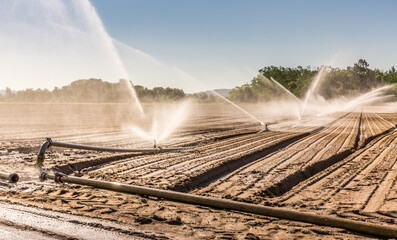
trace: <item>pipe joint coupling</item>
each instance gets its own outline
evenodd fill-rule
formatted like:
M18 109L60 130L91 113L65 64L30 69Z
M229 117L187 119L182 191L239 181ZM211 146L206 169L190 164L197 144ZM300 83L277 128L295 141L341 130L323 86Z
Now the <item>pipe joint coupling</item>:
M17 183L19 180L19 175L15 173L13 173L9 175L9 182L12 183Z
M46 180L47 180L47 173L43 171L42 173L41 171L40 177L40 181L42 181L42 182Z
M57 172L56 172L54 176L54 181L57 183L63 183L62 178L63 177L67 175Z

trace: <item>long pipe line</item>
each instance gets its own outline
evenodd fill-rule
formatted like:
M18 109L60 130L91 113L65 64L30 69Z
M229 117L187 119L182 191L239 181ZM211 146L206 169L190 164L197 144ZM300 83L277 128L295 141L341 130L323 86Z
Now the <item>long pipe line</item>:
M191 147L184 147L166 148L162 148L158 147L154 148L138 149L120 148L100 147L96 146L92 146L77 144L66 143L60 142L52 141L50 145L53 146L67 148L80 149L98 151L119 152L139 152L143 153L154 152L163 152L181 150L185 149L189 149Z
M234 210L244 212L279 218L280 218L326 226L342 228L353 231L368 234L380 236L384 237L397 238L397 228L395 227L346 219L337 217L319 215L280 208L271 207L222 199L172 191L118 183L74 177L58 174L53 175L42 171L41 176L40 176L42 180L51 179L59 183L69 183L85 185L103 189L133 194L137 194L157 197L169 200L192 204L224 209Z
M19 175L15 173L8 174L6 173L0 173L0 179L8 180L11 183L17 183L19 180Z
M50 138L46 138L46 140L41 147L39 151L39 153L37 157L37 164L36 162L37 167L41 170L45 155L46 150L52 146L66 148L78 149L98 151L115 152L127 152L148 153L154 153L174 151L188 149L192 148L190 147L184 147L164 148L158 147L154 148L138 149L120 148L116 148L102 147L77 144L66 143L54 141Z

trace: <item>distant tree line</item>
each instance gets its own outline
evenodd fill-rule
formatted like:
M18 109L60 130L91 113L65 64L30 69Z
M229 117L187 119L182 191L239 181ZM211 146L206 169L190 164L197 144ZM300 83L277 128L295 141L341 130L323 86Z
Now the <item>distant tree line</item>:
M86 80L77 80L66 86L60 87L56 87L51 91L47 89L29 89L13 92L10 88L6 88L4 96L0 94L0 101L5 102L75 102L106 103L127 102L131 101L131 95L124 81L120 81L116 83L105 82L100 79L88 79ZM318 88L318 93L326 99L341 96L355 95L385 84L397 83L397 73L394 66L387 71L383 71L378 69L370 69L368 63L361 58L357 63L344 69L327 67L327 72L322 79ZM298 97L303 97L316 75L320 70L320 68L313 68L309 66L305 68L299 66L295 68L270 66L266 66L258 71L268 79L273 78ZM259 76L252 79L249 83L233 88L229 94L229 99L233 101L242 102L249 102L253 103L281 98L286 93L280 88L270 82L266 79ZM202 103L210 103L223 102L224 100L211 93L205 92L193 94L186 94L182 89L157 87L150 89L135 84L134 88L139 99L143 102L153 102L176 101L187 98L193 99L194 101ZM397 95L397 90L394 91L395 95Z
M16 92L7 87L4 95L0 95L0 101L5 102L65 102L104 103L120 103L133 101L132 97L124 80L114 83L107 82L100 79L88 79L84 80L77 80L66 86L60 87L56 87L51 91L47 89L33 89L29 88L24 90L16 91ZM203 103L214 103L224 101L217 97L213 94L204 92L192 94L187 94L181 89L165 87L155 87L151 89L138 85L133 85L134 88L137 95L141 102L162 102L177 101L182 99L189 98L196 102Z
M344 96L353 95L371 90L373 88L386 84L397 83L397 73L394 65L389 71L384 71L377 69L370 69L368 63L361 58L357 63L344 69L327 67L327 72L322 79L318 87L318 93L325 98L328 99L340 96ZM313 68L309 66L305 68L299 66L295 68L270 66L259 69L259 73L269 79L273 78L296 96L301 98L306 93L320 68ZM235 88L231 90L229 98L234 101L245 102L252 102L265 101L279 98L284 94L283 90L265 79L256 76L251 82Z
M103 103L126 102L131 101L131 95L126 85L121 81L114 83L107 82L100 79L89 79L87 80L77 80L66 86L60 88L56 87L51 91L47 89L27 89L15 92L12 92L10 88L6 88L5 95L0 95L0 101L15 102L78 102L99 103ZM171 101L176 101L186 97L185 93L182 89L157 87L150 89L137 85L134 88L140 100L144 102Z

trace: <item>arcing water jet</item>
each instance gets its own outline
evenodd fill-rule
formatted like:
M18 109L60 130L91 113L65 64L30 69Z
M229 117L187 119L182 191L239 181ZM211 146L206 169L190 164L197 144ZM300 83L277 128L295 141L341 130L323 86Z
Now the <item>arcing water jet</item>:
M299 121L301 119L301 115L302 101L298 98L291 92L287 89L281 84L272 77L270 79L278 86L283 90L290 96L295 100L296 100L299 105L298 105L299 107L297 113L297 117Z
M294 99L300 104L302 104L301 100L298 98L291 92L287 89L281 84L272 77L270 78L272 81L273 82L283 90ZM263 77L265 76L262 75L258 75Z
M261 126L265 126L265 123L254 116L236 104L228 99L217 92L213 90L211 90L211 92L225 101L229 103L247 115L253 119L260 123Z
M325 70L325 66L322 66L320 70L316 75L314 80L309 89L306 95L306 97L304 101L302 106L302 110L300 114L300 117L301 119L306 109L308 101L313 93L316 89L319 82L322 77L323 73Z
M125 84L136 104L141 114L144 114L144 112L135 90L133 86L131 81L128 81L129 77L124 65L113 43L102 22L95 9L92 5L89 0L87 0L81 2L81 4L85 4L87 6L83 9L86 9L87 14L91 14L96 24L103 39L110 50L110 51L114 58L115 63L118 65L122 75L122 80Z
M155 146L156 146L167 138L174 133L177 128L181 125L188 115L189 111L190 104L187 100L172 110L167 109L162 116L160 110L159 114L153 117L151 133L142 129L136 126L129 126L128 128L142 138L148 140L153 141ZM159 131L159 123L163 127L161 131Z
M383 86L370 91L370 92L364 94L352 100L347 103L345 108L343 108L343 110L347 110L355 107L364 103L371 102L372 99L378 97L379 95L382 91L390 89L393 86L389 85L386 85L388 86Z
M1 16L0 21L0 47L0 67L1 79L7 79L9 88L20 87L22 81L27 88L36 88L38 83L48 85L43 87L50 88L49 83L56 85L64 84L74 79L83 79L88 76L113 81L117 79L129 79L128 74L113 43L95 9L89 0L69 1L56 0L46 1L16 0L12 1L2 1L0 5ZM143 112L141 104L130 82L126 80L126 86L140 112ZM25 79L30 79L29 83Z
M210 90L213 94L219 97L226 102L230 104L246 115L248 116L257 122L262 126L266 125L265 124L265 123L254 116L250 113L245 110L238 105L228 99L217 92L213 90ZM178 68L174 67L175 71L176 71L187 78L199 84L200 85L204 86L204 84L202 82L186 73Z

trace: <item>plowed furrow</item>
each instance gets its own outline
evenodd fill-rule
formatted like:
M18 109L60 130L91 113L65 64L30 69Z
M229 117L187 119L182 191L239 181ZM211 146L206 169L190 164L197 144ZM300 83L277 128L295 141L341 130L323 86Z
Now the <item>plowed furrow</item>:
M312 136L307 137L300 141L291 145L284 150L260 159L220 180L212 184L199 192L214 195L219 195L229 197L234 196L234 197L238 196L243 199L249 200L248 199L256 194L259 189L263 189L263 183L269 184L269 182L273 182L278 176L282 176L283 168L284 167L293 165L302 158L311 159L308 155L314 155L325 148L331 143L335 142L335 136L339 136L343 139L342 144L354 127L351 126L357 125L358 118L358 114L352 114L352 116L343 118L335 122L336 123Z
M305 205L319 206L323 209L333 209L339 211L343 211L356 210L366 212L374 212L379 211L384 212L397 210L393 201L393 194L397 172L396 159L397 149L395 148L397 141L397 132L393 131L385 136L381 136L365 149L350 157L340 166L334 170L331 174L308 187L304 187L299 189L295 189L296 193L292 198L286 201L290 203L305 203Z
M227 156L234 153L246 148L254 148L254 146L259 146L270 139L276 136L281 138L290 136L290 134L273 132L266 132L266 133L248 136L244 136L238 137L241 141L234 139L228 139L210 144L214 146L210 147L207 145L196 148L190 151L182 152L175 156L165 154L161 156L156 155L154 156L147 156L138 160L139 161L129 160L126 164L122 162L115 165L106 167L102 170L98 169L93 172L89 173L92 176L100 176L105 179L114 179L126 182L131 181L135 183L137 178L143 178L148 174L158 172L160 176L164 175L157 171L170 168L170 171L178 170L180 165L184 165L185 163L194 162L197 158L198 154L202 156L203 160L207 158ZM256 141L252 141L253 138Z
M176 155L173 153L169 153L153 155L148 156L144 157L136 157L134 158L130 157L126 159L119 161L115 161L105 165L100 168L95 168L87 170L92 174L96 172L100 172L108 174L120 173L124 171L128 171L130 169L135 167L146 166L149 164L154 164L160 161L164 161L175 156L180 157L184 157L190 154L192 154L192 151L181 151ZM216 148L223 144L220 142L212 143L213 148L209 148L201 146L195 148L193 152L196 151L214 152ZM237 133L238 138L243 142L244 140L248 141L252 137L250 132L245 133ZM228 139L223 142L226 145L236 145L237 143L233 140L228 138L228 135L222 135L215 138L224 139ZM272 136L275 132L269 132L268 135Z
M305 205L314 206L322 206L327 203L332 201L333 196L342 190L353 181L355 181L358 172L363 172L368 171L370 165L376 165L387 152L384 152L383 156L380 156L382 152L378 149L386 149L387 146L394 141L394 136L390 136L381 137L377 140L375 140L365 149L361 150L338 164L314 177L303 183L281 199L279 200L289 204L300 204L305 203Z

